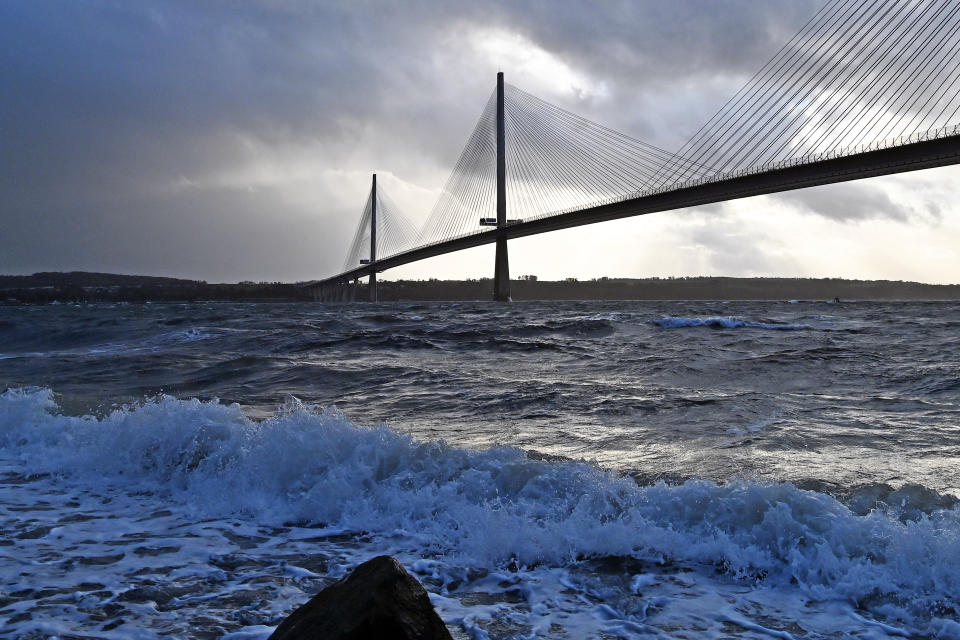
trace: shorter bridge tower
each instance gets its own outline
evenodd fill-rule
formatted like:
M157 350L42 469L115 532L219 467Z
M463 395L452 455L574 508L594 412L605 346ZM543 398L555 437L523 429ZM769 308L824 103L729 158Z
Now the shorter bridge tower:
M340 275L325 282L349 287L353 283L349 300L354 300L357 296L357 291L360 278L368 276L367 297L371 302L379 301L377 273L384 269L383 264L384 258L388 258L413 246L416 236L416 231L414 226L398 207L378 185L377 174L372 174L370 189L343 267L343 271Z
M372 268L369 277L368 291L370 302L378 302L377 287L377 273L375 269L377 242L377 177L375 173L372 176L371 198L370 235L370 263Z

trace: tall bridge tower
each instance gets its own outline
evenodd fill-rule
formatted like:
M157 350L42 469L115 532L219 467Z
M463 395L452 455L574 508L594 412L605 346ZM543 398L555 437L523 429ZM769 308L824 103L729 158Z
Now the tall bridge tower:
M494 301L511 301L510 290L509 266L506 235L503 230L507 225L506 168L505 150L504 103L504 73L499 71L497 75L496 102L496 223L498 231L496 242L494 286Z

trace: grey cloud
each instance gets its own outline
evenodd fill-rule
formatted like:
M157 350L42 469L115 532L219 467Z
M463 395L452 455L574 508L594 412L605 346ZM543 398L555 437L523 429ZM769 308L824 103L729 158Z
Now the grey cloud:
M840 184L781 193L770 197L802 212L816 215L843 222L855 222L873 219L886 219L904 222L908 219L909 212L905 210L904 206L894 202L884 191L868 183L845 183Z
M696 251L706 258L711 274L744 277L759 276L772 273L782 274L789 273L796 273L796 265L784 264L782 259L773 255L766 249L771 243L770 238L738 229L728 229L721 225L711 224L701 224L689 229L685 235L695 246Z
M317 167L360 171L389 170L425 189L440 186L493 86L493 76L477 76L485 62L473 60L462 35L491 27L519 34L609 90L607 96L574 95L561 105L618 129L665 146L676 145L717 108L738 80L749 76L820 4L813 0L697 0L673 4L655 0L616 3L544 2L535 3L207 2L176 0L61 2L40 0L0 4L0 94L0 224L0 272L50 268L105 268L221 279L244 277L307 278L338 267L364 194L355 194L356 212L344 204L349 197L320 189L313 209L268 186L249 192L208 179L294 148L313 155ZM180 183L206 186L178 191L165 187Z
M730 204L721 202L704 205L689 209L684 210L683 215L688 218L691 217L698 221L715 220L719 217L724 215L729 212Z
M849 223L886 219L901 222L938 223L942 218L943 206L936 198L950 197L944 193L928 194L915 192L908 202L894 201L882 187L871 181L841 183L778 193L766 196L771 200L808 215L815 215L840 222ZM740 207L739 201L729 201L692 208L681 215L696 221L716 221Z
M601 113L607 119L633 133L674 148L691 134L730 96L726 91L746 80L784 44L821 4L817 0L758 2L735 0L720 3L709 0L696 0L688 2L622 2L614 9L600 14L587 2L551 17L546 10L524 20L533 39L550 50L561 51L593 76L607 79L616 95ZM716 95L710 85L728 78L733 82Z

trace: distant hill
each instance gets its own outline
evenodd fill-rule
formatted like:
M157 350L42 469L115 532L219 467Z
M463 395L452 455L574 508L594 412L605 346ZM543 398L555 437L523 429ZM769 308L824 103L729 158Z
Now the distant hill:
M603 278L580 281L575 280L553 281L519 280L510 282L513 300L821 300L846 299L869 300L960 300L960 285L937 285L902 281L793 278L686 277L682 278L649 278L645 279ZM381 281L378 290L379 300L483 300L492 298L492 281L488 279L462 281ZM365 286L357 294L357 300L366 299Z
M960 300L960 285L936 285L912 282L848 280L843 279L690 277L686 278L649 278L645 279L603 278L588 280L540 281L528 279L511 281L513 300L833 300ZM43 304L56 301L102 302L219 301L282 302L313 300L313 290L300 284L274 282L218 284L174 278L82 272L47 272L24 276L0 276L0 304ZM485 278L468 280L381 280L378 292L380 301L490 300L492 296L492 280ZM366 284L362 282L351 292L356 300L368 300Z
M129 287L146 286L195 286L206 282L165 277L115 274L94 272L73 271L71 272L40 272L24 276L0 275L0 288L47 287L100 287L123 286Z
M45 272L26 276L0 276L0 303L13 304L46 304L52 302L130 302L134 303L168 301L182 302L207 301L286 302L312 299L310 293L294 284L244 282L233 284L211 284L201 281L162 277L85 272Z

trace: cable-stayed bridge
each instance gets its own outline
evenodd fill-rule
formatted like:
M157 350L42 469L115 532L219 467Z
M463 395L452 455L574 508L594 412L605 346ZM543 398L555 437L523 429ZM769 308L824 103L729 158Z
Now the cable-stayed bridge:
M722 107L676 152L669 152L566 111L504 82L502 74L425 224L417 229L374 182L341 273L311 284L320 300L344 300L352 296L350 282L369 275L371 300L376 300L376 273L408 263L467 248L496 243L493 299L509 300L510 292L507 240L592 223L770 193L960 163L960 2L949 0L830 0Z

